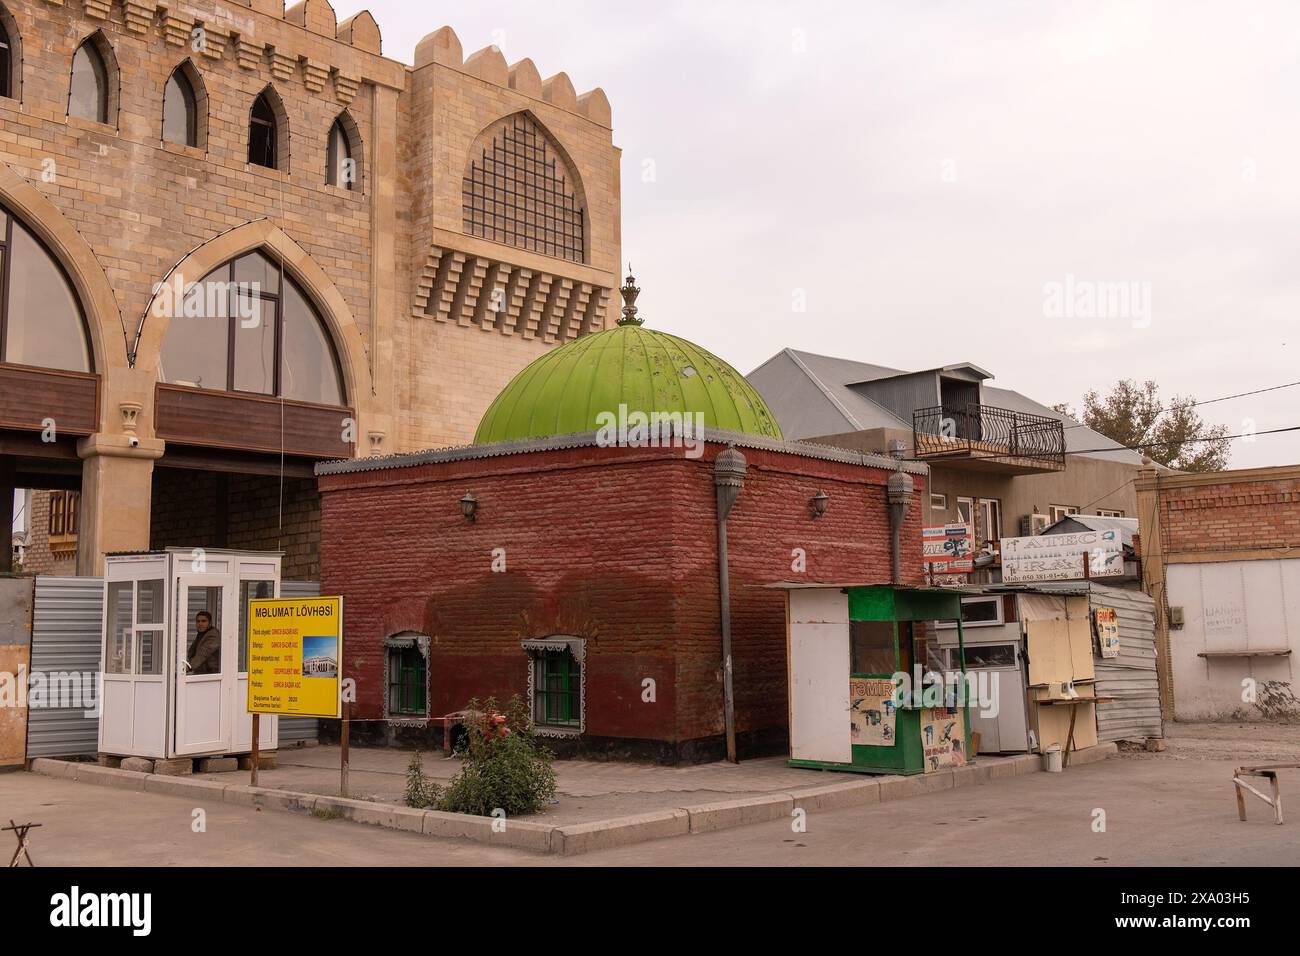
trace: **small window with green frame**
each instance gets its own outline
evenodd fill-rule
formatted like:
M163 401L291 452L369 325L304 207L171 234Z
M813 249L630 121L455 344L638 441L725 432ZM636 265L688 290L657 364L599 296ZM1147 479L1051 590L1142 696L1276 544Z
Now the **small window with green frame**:
M539 727L581 730L583 723L583 711L581 663L570 647L559 648L550 647L532 651L532 699L534 723Z
M412 640L408 643L392 644L387 649L387 712L390 717L427 717L427 662L419 646Z

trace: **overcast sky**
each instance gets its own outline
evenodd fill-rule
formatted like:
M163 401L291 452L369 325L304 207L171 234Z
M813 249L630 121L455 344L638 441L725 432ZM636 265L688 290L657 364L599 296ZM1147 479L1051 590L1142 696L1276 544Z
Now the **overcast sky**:
M613 105L615 142L623 153L623 246L643 288L642 313L654 327L693 339L747 373L785 346L908 369L971 361L1042 403L1078 402L1090 386L1104 390L1120 378L1156 379L1163 391L1209 399L1300 379L1300 2L975 2L678 2L454 0L337 0L339 19L368 7L381 25L385 54L410 64L418 39L445 23L457 30L467 54L495 42L510 62L530 56L544 76L566 70L579 93L601 85ZM1300 425L1300 387L1202 408L1234 433ZM1234 443L1232 468L1300 462L1300 432Z

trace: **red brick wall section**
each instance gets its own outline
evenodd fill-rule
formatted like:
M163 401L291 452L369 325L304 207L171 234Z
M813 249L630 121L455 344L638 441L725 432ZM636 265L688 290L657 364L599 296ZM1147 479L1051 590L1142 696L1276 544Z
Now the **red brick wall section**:
M1282 479L1166 487L1161 489L1161 527L1166 553L1268 549L1300 546L1300 479Z
M431 712L439 714L462 708L469 698L526 692L528 659L519 641L559 634L587 639L586 732L593 736L680 742L720 734L723 728L716 524L711 446L706 459L691 461L672 451L587 448L322 477L321 592L345 596L347 672L358 680L358 719L383 717L383 640L408 629L431 636ZM789 580L884 582L890 574L889 530L884 487L890 472L770 452L746 451L751 473L729 525L738 728L742 732L786 727L785 599L760 585ZM916 478L916 495L904 535L908 583L919 584L922 478ZM469 490L481 502L477 522L462 518L457 501ZM832 496L827 516L814 522L808 502L820 489ZM795 548L807 552L807 572L801 575L791 568ZM492 572L493 549L505 550L506 572ZM656 681L656 702L641 700L646 677Z

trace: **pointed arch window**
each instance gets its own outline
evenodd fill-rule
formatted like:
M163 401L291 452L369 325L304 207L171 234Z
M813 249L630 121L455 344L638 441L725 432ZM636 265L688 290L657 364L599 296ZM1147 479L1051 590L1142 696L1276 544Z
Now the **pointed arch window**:
M269 93L265 91L258 96L253 105L250 116L249 141L249 163L271 169L280 169L279 149L281 136L279 117Z
M0 97L15 98L15 93L17 86L15 75L18 59L14 45L16 41L16 34L12 42L8 14L4 7L0 5Z
M110 86L111 72L106 58L95 37L90 37L79 46L73 57L69 107L69 115L96 122L106 124L110 123Z
M320 312L278 259L261 251L252 251L221 266L186 291L181 307L176 308L163 346L161 379L172 384L277 397L320 405L340 406L346 398L337 355Z
M168 143L199 148L199 96L184 64L173 71L166 84L163 105L163 140Z
M80 300L64 269L33 232L4 208L0 208L0 360L12 364L84 372L93 372L92 351Z
M330 131L327 146L327 159L326 184L350 190L357 189L359 164L353 149L352 134L341 115L334 123Z
M493 125L480 137L472 151L470 166L463 180L463 223L466 234L577 262L585 262L586 210L578 177L548 133L526 113L516 113Z

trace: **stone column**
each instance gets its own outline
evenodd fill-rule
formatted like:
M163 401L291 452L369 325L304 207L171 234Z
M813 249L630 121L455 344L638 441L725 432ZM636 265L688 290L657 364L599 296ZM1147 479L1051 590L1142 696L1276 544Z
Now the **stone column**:
M148 550L150 541L151 493L154 464L164 453L165 443L160 440L125 435L100 433L78 441L78 452L83 461L82 487L77 565L77 575L102 575L105 555L109 553Z

